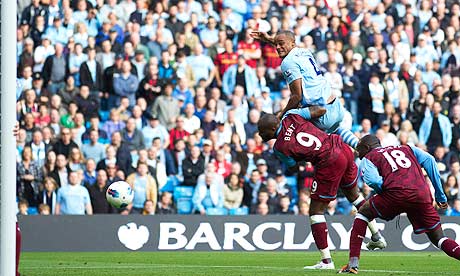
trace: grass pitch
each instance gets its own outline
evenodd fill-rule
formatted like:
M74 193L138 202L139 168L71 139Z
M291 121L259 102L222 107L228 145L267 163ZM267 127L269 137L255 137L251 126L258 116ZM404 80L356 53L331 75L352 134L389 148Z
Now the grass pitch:
M346 263L348 256L348 252L335 252L332 256L337 270L323 271L304 271L302 266L315 264L321 256L316 252L266 252L262 253L250 252L157 252L95 253L46 253L23 253L21 257L20 268L21 275L26 276L42 275L46 276L63 275L69 276L74 275L92 276L117 275L124 276L163 275L210 275L214 276L247 275L261 275L265 276L276 275L335 275L340 266ZM423 253L363 252L361 261L359 274L364 275L460 275L460 262L446 256L443 252Z

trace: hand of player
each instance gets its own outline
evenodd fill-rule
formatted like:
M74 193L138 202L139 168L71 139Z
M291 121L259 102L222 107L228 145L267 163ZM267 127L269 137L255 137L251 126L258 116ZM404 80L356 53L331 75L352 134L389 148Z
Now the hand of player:
M265 32L256 31L252 31L250 35L253 38L260 41L272 43L273 37L272 37Z
M20 128L19 123L17 120L13 129L13 134L14 136L18 136Z
M447 202L437 202L438 207L445 210L446 208L447 210L448 206Z

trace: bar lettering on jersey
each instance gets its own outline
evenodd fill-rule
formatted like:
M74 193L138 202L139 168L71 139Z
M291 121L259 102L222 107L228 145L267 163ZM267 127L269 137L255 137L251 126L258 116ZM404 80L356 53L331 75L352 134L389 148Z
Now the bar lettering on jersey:
M284 140L286 141L290 141L290 140L292 136L293 131L294 133L295 128L294 124L291 124L287 130L286 129Z

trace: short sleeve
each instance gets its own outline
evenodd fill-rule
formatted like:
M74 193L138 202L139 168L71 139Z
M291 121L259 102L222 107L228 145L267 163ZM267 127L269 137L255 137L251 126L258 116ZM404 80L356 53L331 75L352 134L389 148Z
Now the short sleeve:
M84 187L82 187L83 189L83 200L85 205L89 203L90 203L90 198L88 190Z
M57 203L62 204L62 188L57 191L57 195L56 199Z
M286 80L288 84L290 84L294 81L302 78L302 75L299 67L298 64L293 61L289 60L286 60L286 61L282 63L281 70L282 68L283 75Z

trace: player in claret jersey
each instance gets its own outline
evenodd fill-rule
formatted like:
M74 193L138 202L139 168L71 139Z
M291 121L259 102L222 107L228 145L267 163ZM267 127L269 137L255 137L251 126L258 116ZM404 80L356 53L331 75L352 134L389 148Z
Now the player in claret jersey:
M274 150L276 155L288 166L291 171L298 171L298 162L303 161L311 162L316 168L311 194L310 219L312 232L317 248L321 251L322 259L317 265L303 267L307 269L334 269L334 263L332 262L327 240L327 227L324 213L330 201L335 200L339 186L341 187L348 200L358 208L366 201L357 188L357 168L354 162L354 156L351 149L344 143L338 135L329 135L316 127L305 118L306 108L301 109L293 109L287 112L280 121L278 117L272 114L266 114L260 119L258 124L259 134L265 142L275 138ZM372 234L372 240L368 244L368 248L373 249L386 247L386 242L380 235L373 221L368 224Z
M445 237L441 227L440 217L433 206L433 200L429 186L426 182L422 170L423 166L435 189L435 199L439 207L447 209L447 200L442 187L440 176L434 157L415 147L405 145L399 146L382 147L378 138L373 135L367 135L361 139L357 146L357 150L362 161L360 168L360 174L365 182L378 193L361 206L353 224L350 241L349 263L342 268L338 273L345 273L358 274L358 269L361 245L365 234L367 223L377 217L387 220L391 220L401 213L407 213L408 218L412 225L415 234L426 233L432 243L453 258L460 260L460 245L453 240Z

